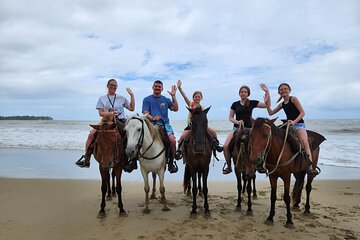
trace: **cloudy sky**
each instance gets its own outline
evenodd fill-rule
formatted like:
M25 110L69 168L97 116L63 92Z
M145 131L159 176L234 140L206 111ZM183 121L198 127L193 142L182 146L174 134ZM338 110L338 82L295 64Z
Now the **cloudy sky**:
M251 88L251 99L263 100L259 83L264 82L270 87L273 107L277 98L277 87L282 81L292 85L292 94L299 98L305 110L307 119L360 118L360 0L335 0L323 1L309 0L279 1L275 0L251 1L240 0L204 1L90 0L0 0L0 115L45 115L61 120L90 120L99 119L95 105L100 95L106 94L106 83L109 78L116 78L119 83L118 94L129 97L124 88L129 87L135 92L136 104L135 113L141 113L142 98L152 93L151 87L154 80L161 79L166 90L180 78L183 82L183 88L190 97L195 90L200 90L204 93L203 105L212 106L209 119L227 119L231 103L239 99L238 91L240 86L246 84ZM187 115L184 102L179 93L180 112L171 114L171 119L185 119ZM254 117L268 116L265 109L254 111ZM164 95L169 96L165 90Z

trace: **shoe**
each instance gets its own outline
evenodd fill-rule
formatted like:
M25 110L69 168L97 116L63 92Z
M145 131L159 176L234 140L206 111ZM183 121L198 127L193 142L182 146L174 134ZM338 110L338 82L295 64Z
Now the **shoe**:
M172 173L176 173L178 170L178 168L175 162L172 164L168 164L168 170L172 175Z
M182 157L182 155L181 150L177 150L175 153L174 159L175 158L176 160L180 160Z
M218 152L222 152L223 151L223 147L219 145L216 147L216 151Z
M124 166L123 170L128 173L130 173L134 170L138 168L137 164L137 160L135 159L130 159L126 165Z
M83 168L89 168L90 166L90 162L88 162L85 160L85 156L83 154L82 156L75 164L80 167Z
M307 174L311 177L315 177L320 173L315 169L310 169L312 170L308 170Z
M228 164L226 163L225 162L223 169L223 174L226 175L231 173L232 171L231 167L229 167L229 166L225 168L225 166Z

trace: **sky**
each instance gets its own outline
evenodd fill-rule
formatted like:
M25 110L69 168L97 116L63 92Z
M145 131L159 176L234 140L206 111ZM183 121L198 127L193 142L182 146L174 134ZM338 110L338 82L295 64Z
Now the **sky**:
M118 94L130 99L125 87L130 87L135 94L136 104L135 112L125 112L129 115L141 113L142 99L151 94L153 81L158 79L164 82L164 96L171 97L167 92L178 79L182 79L184 92L190 97L195 90L203 91L202 105L212 107L207 116L211 120L227 120L231 104L239 99L239 87L247 84L251 89L250 99L263 101L263 93L258 84L266 83L270 89L273 109L278 96L277 88L281 82L288 82L292 88L291 95L297 96L306 112L305 119L360 119L360 0L329 0L325 1L307 0L291 0L287 1L267 0L180 1L114 0L103 1L93 0L63 0L59 1L41 0L0 0L0 116L23 115L50 116L58 120L94 120L100 118L95 107L99 97L107 92L106 84L109 78L118 79ZM186 119L187 113L184 100L178 91L179 111L170 115L170 119ZM255 109L253 117L269 117L265 109ZM274 116L283 117L283 112Z

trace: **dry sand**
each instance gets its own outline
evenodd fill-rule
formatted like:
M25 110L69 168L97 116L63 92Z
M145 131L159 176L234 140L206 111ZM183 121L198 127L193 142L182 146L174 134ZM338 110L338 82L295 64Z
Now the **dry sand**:
M198 197L198 213L196 217L190 217L192 198L183 194L181 182L165 182L166 190L166 195L171 211L163 212L162 207L158 199L152 200L150 205L151 213L143 214L141 205L144 201L143 182L123 182L123 201L127 216L123 217L118 216L117 197L107 202L106 211L108 216L104 219L98 219L97 214L100 208L100 181L86 180L11 179L7 178L0 178L0 239L8 240L15 239L39 240L44 239L86 239L91 240L102 239L234 239L238 238L249 239L360 239L360 180L328 180L314 181L311 202L311 215L303 215L303 202L301 206L301 211L292 211L295 229L288 229L284 227L286 219L284 202L282 200L282 185L278 187L275 221L273 226L264 225L264 221L267 217L270 206L270 187L267 181L257 182L258 198L253 203L253 216L246 216L246 206L244 201L240 212L235 212L236 198L237 194L235 182L209 182L209 203L211 211L211 217L205 217L203 213L203 199Z

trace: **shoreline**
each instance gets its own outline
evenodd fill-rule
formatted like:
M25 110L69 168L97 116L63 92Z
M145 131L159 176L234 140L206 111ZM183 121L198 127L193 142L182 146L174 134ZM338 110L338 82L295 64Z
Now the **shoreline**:
M198 215L190 217L192 198L183 194L181 182L171 181L165 182L167 202L171 211L163 212L159 199L150 200L150 214L145 214L141 211L144 200L143 182L124 181L123 186L122 197L127 216L123 217L118 216L117 198L107 201L106 212L108 216L104 219L98 219L97 214L100 208L100 180L80 180L30 179L0 178L0 194L2 198L0 205L0 216L1 232L0 239L14 240L69 239L148 239L152 240L159 239L293 239L360 239L360 229L357 222L360 217L360 204L358 200L360 195L360 180L322 180L314 181L311 199L311 215L303 214L305 195L303 191L301 211L292 211L295 228L289 229L284 227L286 219L285 205L282 199L282 180L278 184L276 214L274 218L274 225L270 226L263 224L270 210L270 187L267 181L256 181L258 198L253 200L253 216L246 216L246 201L243 200L241 212L235 211L237 194L236 183L222 182L209 182L209 202L211 213L209 217L203 216L203 198L197 196L198 204Z
M0 148L0 162L2 166L0 169L0 177L13 178L30 178L53 179L77 179L92 180L100 179L97 163L92 156L90 168L86 169L79 168L75 165L75 161L83 154L83 150L65 150L43 149L26 149ZM318 180L360 180L360 168L353 167L321 165L319 166L323 172L315 178ZM212 160L210 164L210 169L208 181L223 181L232 182L236 181L236 177L234 173L227 175L222 175L222 167L225 162L221 153L217 155L221 161ZM179 171L173 175L166 172L165 177L166 181L182 181L184 166L181 159L177 163L179 167ZM124 172L122 176L124 181L143 181L139 169L129 174ZM263 174L257 174L257 179L260 180L268 181L267 177Z

